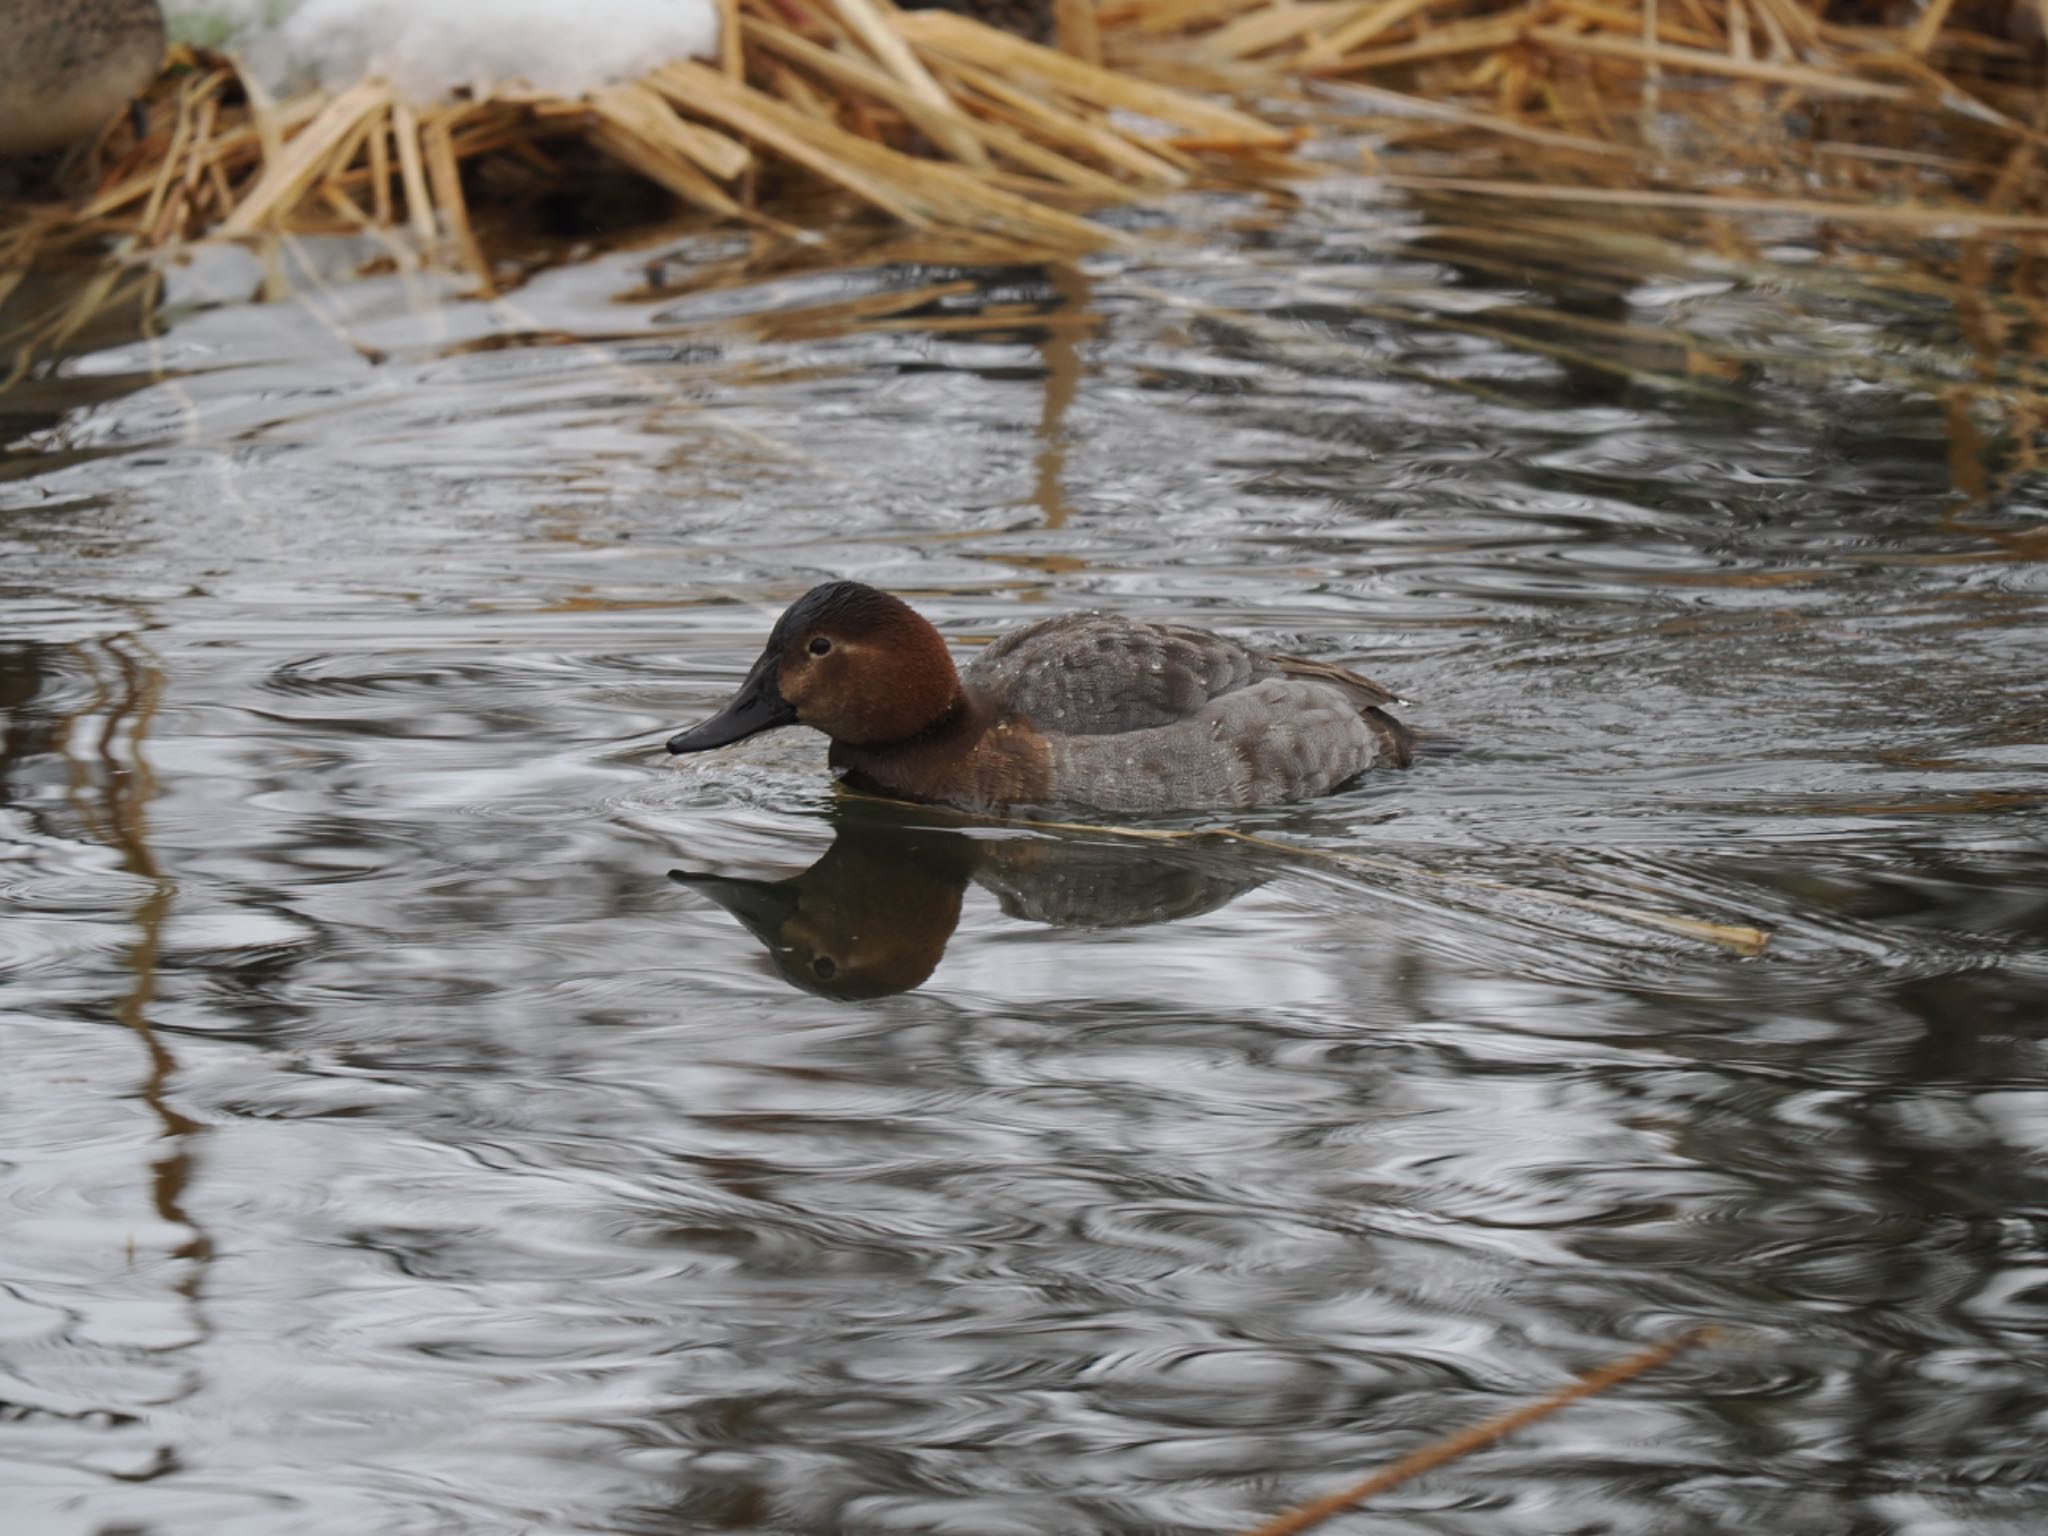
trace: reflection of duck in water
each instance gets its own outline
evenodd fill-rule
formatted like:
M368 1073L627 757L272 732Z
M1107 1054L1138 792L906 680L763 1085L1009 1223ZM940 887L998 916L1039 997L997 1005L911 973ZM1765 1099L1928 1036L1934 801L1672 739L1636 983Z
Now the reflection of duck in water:
M831 737L830 761L854 787L893 798L1003 814L1064 805L1122 814L1256 806L1319 797L1374 766L1407 766L1413 755L1413 733L1384 709L1396 696L1368 678L1328 663L1254 650L1206 630L1103 613L1062 614L1010 631L985 648L961 677L938 630L900 599L855 581L837 581L811 589L784 613L736 694L716 716L669 739L673 754L711 750L776 727L804 723Z
M1265 876L1242 859L1217 849L1016 837L984 838L932 827L907 828L886 818L843 817L831 847L807 870L779 881L673 871L670 878L713 899L762 941L782 978L804 990L846 999L871 998L914 989L932 975L958 922L965 889L971 881L991 891L1010 916L1061 928L1116 928L1174 921L1213 910L1262 883Z
M141 93L157 75L165 50L164 21L157 0L0 0L0 155L30 154L61 147L92 136Z

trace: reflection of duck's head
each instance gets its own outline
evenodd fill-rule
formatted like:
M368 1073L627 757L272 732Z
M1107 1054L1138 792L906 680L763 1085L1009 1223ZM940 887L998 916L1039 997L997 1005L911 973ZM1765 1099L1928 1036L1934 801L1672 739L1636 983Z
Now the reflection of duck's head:
M781 977L800 989L849 1000L882 996L915 988L931 976L957 924L972 857L972 840L953 833L887 827L845 826L825 854L807 870L781 881L740 878L671 870L670 878L711 898L761 940Z
M1237 851L1048 838L984 838L857 813L841 820L834 843L812 867L788 879L764 880L671 870L670 878L713 899L761 941L782 978L800 989L847 1000L878 997L919 987L934 971L958 922L965 888L971 879L995 893L1005 913L1064 928L1112 928L1171 921L1214 909L1260 883L1264 875Z

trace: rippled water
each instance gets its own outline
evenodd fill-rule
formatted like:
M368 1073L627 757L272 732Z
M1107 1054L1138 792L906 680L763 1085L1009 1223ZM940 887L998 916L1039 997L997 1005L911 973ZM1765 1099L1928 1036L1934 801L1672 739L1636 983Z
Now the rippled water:
M664 272L626 254L556 271L489 305L394 276L248 305L251 274L221 257L175 276L159 336L108 335L0 399L0 815L0 1498L9 1532L1232 1532L1651 1339L1713 1320L1725 1342L1406 1488L1331 1529L1364 1533L2028 1533L2048 1511L2047 691L2048 551L2031 491L1975 506L1951 497L1942 409L1860 362L1906 346L1890 317L1707 270L1587 275L1606 360L1530 321L1586 298L1456 253L1411 214L1339 184L1289 216L1226 201L1177 209L1168 241L1071 270L965 264L910 246L746 276L738 247L704 241ZM1265 842L991 830L834 798L817 741L789 731L683 761L658 746L731 686L784 601L827 574L905 592L965 649L1008 623L1072 606L1191 618L1381 675L1444 750L1327 801L1216 822ZM1768 929L1761 956L1637 914ZM1678 324L1745 362L1702 369L1657 335Z

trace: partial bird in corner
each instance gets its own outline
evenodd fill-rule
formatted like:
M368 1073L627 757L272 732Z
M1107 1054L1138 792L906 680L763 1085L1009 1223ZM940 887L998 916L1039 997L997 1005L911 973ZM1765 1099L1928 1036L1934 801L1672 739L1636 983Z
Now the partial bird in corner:
M165 22L157 0L0 0L0 155L24 155L59 149L92 136L139 97L155 78L163 62L166 43Z

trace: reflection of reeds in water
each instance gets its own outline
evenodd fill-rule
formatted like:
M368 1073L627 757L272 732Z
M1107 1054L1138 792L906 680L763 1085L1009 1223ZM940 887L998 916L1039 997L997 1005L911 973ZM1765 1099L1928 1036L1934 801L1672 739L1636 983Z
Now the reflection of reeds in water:
M1421 277L1385 261L1321 262L1291 270L1255 252L1246 262L1269 279L1256 301L1243 307L1206 300L1199 266L1179 282L1171 251L1150 261L1150 282L1103 280L1103 293L1128 293L1199 322L1217 350L1308 375L1399 378L1511 408L1552 404L1562 383L1578 399L1653 399L1739 420L1760 412L1818 434L1841 429L1840 395L1882 389L1896 402L1926 400L1930 441L1946 428L1952 484L1975 502L2042 466L2048 411L2048 304L2025 252L1994 236L1940 243L1885 237L1838 243L1797 215L1764 219L1650 210L1625 220L1577 216L1537 200L1504 204L1459 186L1412 194L1419 215L1392 254L1432 264ZM1448 368L1401 345L1405 335L1443 332L1546 359L1555 371L1534 383L1497 368Z
M131 634L73 652L93 677L99 721L93 762L69 756L71 803L88 835L114 851L124 871L146 886L132 913L137 937L125 956L129 985L111 1008L112 1018L137 1038L145 1064L137 1095L159 1121L163 1150L149 1161L149 1186L153 1211L168 1230L185 1234L169 1252L188 1266L172 1286L190 1308L195 1330L206 1331L201 1305L204 1270L214 1251L211 1237L186 1206L194 1171L194 1143L205 1129L174 1106L170 1088L180 1066L160 1037L152 1017L158 989L165 924L174 902L175 886L160 867L150 840L146 817L157 786L144 750L164 689L161 669L141 641ZM89 714L67 721L69 728L87 725ZM99 658L112 662L111 680Z
M90 333L148 318L163 287L161 274L151 268L110 264L70 274L76 281L41 283L37 273L0 271L0 394L22 381L37 358L90 340Z
M1639 276L1681 271L1699 254L1808 298L1842 297L1908 336L1939 315L1940 345L1804 361L1824 389L1834 366L1932 395L1948 408L1956 485L1980 496L1993 488L1987 458L2009 476L2039 470L2047 393L2037 358L2048 315L2048 185L2040 153L2048 143L2048 64L2039 9L1997 0L1934 0L1916 10L1853 0L1516 0L1203 0L1200 24L1163 36L1150 0L1110 0L1103 13L1110 37L1179 51L1183 82L1277 70L1308 84L1319 125L1350 128L1372 145L1367 162L1437 219L1470 232L1457 259L1510 281L1531 269L1627 265L1635 244ZM1658 350L1677 363L1642 369L1643 348L1620 344L1612 319L1560 312L1521 344L1564 362L1692 394L1725 394L1753 359L1673 333ZM1770 246L1787 238L1824 258L1800 269L1774 264Z

